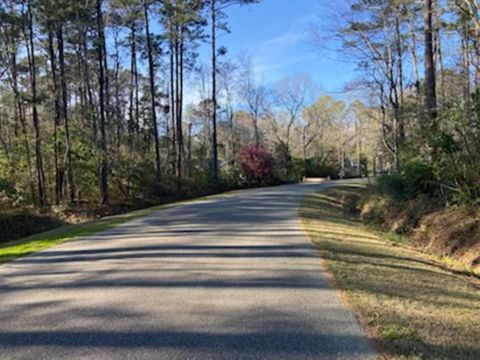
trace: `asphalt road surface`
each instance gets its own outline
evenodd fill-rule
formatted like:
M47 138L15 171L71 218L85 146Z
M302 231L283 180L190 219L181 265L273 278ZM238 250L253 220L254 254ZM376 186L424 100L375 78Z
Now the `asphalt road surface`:
M341 305L338 292L331 287L322 269L317 252L309 243L297 215L297 206L305 194L332 186L328 183L318 184L313 183L244 191L167 209L100 234L68 243L17 261L0 266L0 359L256 359L372 359L375 354L353 314Z

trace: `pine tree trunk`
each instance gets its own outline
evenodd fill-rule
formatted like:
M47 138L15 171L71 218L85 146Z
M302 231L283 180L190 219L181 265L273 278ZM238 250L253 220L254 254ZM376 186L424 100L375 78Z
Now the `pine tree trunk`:
M175 84L175 51L173 37L173 27L170 23L170 35L169 44L170 52L169 50L170 60L169 64L170 78L170 115L172 136L171 139L172 157L176 163L176 107Z
M158 127L156 114L155 95L155 73L153 55L153 50L151 40L149 21L147 0L143 0L144 10L145 26L147 45L147 50L149 69L149 74L151 110L151 119L152 123L154 140L155 150L155 160L156 174L157 180L160 180L161 173L160 162L160 153L158 133Z
M183 175L184 148L183 130L183 126L182 122L183 118L183 84L184 62L184 47L183 28L182 26L180 32L179 46L178 47L179 51L178 76L178 103L177 110L178 114L177 119L177 128L176 132L177 138L177 158L176 165L177 165L176 174L180 179Z
M403 50L399 18L400 14L399 12L395 21L396 41L397 62L398 80L398 137L398 141L400 145L403 144L405 136L404 122L403 109L404 98L403 79Z
M439 78L440 84L439 83L440 89L440 94L441 98L440 102L440 106L444 104L446 100L445 72L443 57L442 45L441 32L441 20L437 10L434 13L434 45L435 63L438 63L440 70Z
M425 48L425 107L427 116L430 122L429 127L432 126L436 119L437 115L436 90L436 81L433 45L433 26L432 22L433 14L433 0L424 0L424 26Z
M62 112L64 124L66 150L65 159L67 174L67 178L69 193L69 199L71 203L75 202L75 192L74 177L72 161L72 149L69 125L68 108L68 101L67 86L65 70L64 50L63 31L61 23L57 30L58 30L57 34L60 70L60 76L62 96Z
M129 121L128 128L130 139L135 131L135 125L136 123L134 115L134 95L135 79L134 75L136 64L136 44L135 46L136 38L136 27L134 21L130 27L130 52L131 58L130 75L129 98Z
M119 82L120 64L120 56L119 45L120 47L118 36L118 32L116 32L114 37L115 53L115 70L114 74L115 96L115 110L116 134L116 152L117 158L120 158L120 148L123 129L122 118L122 111L120 101L120 86Z
M97 134L98 130L97 121L98 116L94 101L92 86L90 80L90 69L88 61L88 45L87 38L86 34L83 34L82 39L81 45L83 54L83 82L84 82L87 94L87 98L89 107L87 116L91 123L92 139L92 143L97 147Z
M139 108L138 77L137 62L137 46L136 23L132 22L130 30L131 32L131 50L130 48L131 56L130 80L129 99L129 131L131 135L135 132L138 136L140 126L139 123L140 119Z
M212 58L212 131L212 139L213 161L213 176L215 181L218 181L218 156L217 133L217 98L216 77L217 67L216 44L216 0L211 0L211 32L212 40L211 44Z
M100 139L100 172L99 176L100 196L100 201L101 205L108 205L108 173L107 150L106 127L106 120L107 112L105 104L105 64L105 41L104 26L102 8L102 0L97 0L96 3L97 30L98 34L97 51L99 74L99 91Z
M45 206L47 202L45 184L45 178L43 164L41 145L40 123L37 106L37 102L38 100L37 95L36 72L37 72L35 56L35 50L33 38L33 15L31 9L31 0L28 3L28 16L29 38L29 49L26 50L29 52L30 77L32 96L32 118L34 131L35 141L36 170L37 174L37 183L39 199L39 204L41 207Z
M180 57L180 44L179 27L177 24L176 28L175 49L175 101L175 116L176 138L176 151L175 172L176 176L180 176L181 164L180 140L181 135L179 133L180 112Z
M63 171L59 163L60 143L58 136L58 128L60 125L61 119L61 115L58 80L57 73L56 55L55 53L53 41L53 33L51 29L48 34L48 40L50 61L52 81L54 96L54 109L55 113L53 134L54 146L54 155L55 177L55 202L57 206L62 201L63 195ZM53 27L53 24L49 25Z

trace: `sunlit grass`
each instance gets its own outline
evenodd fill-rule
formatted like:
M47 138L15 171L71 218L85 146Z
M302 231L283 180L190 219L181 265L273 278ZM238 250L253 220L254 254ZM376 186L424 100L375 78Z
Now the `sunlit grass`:
M68 241L84 236L88 236L108 230L128 221L150 215L160 210L180 205L186 203L203 200L209 198L225 196L224 194L223 194L183 201L170 204L165 204L105 218L83 224L67 225L45 232L37 234L11 242L5 243L0 245L0 263L2 263L43 250L62 243Z
M10 242L0 244L0 263L2 263L43 250L62 243L79 237L92 235L112 228L128 221L138 218L144 217L163 209L177 206L182 204L195 202L209 199L222 198L234 195L249 190L247 189L240 189L226 192L172 203L168 204L164 204L115 216L111 216L87 223L72 225L67 225L48 231L30 236Z
M383 327L381 331L381 335L384 339L389 340L393 340L406 339L415 340L419 338L415 330L411 328L397 325L395 324L388 324Z
M447 359L480 359L480 291L467 279L437 266L433 258L402 246L403 239L384 235L365 226L353 216L344 211L341 199L350 192L356 192L355 188L346 187L338 189L333 189L310 196L302 204L300 212L306 227L333 277L335 283L343 292L347 302L359 315L368 333L381 351L382 357L411 359L424 358Z

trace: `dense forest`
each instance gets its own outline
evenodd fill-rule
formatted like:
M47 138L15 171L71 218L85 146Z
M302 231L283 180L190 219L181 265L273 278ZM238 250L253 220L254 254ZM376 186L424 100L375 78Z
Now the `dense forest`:
M2 191L15 201L42 206L98 199L103 206L114 200L149 196L148 191L161 192L172 177L183 180L193 167L192 152L196 152L191 140L192 127L185 129L184 100L185 74L194 70L197 46L200 42L209 40L212 45L212 64L215 68L217 56L222 50L215 47L215 29L225 29L222 10L226 6L245 3L250 1L213 1L209 2L187 1L46 1L1 1L2 90L1 97ZM213 88L204 106L211 114L213 128L212 139L216 141L217 90ZM218 177L216 155L212 166L214 179ZM211 22L212 33L207 37L208 18Z

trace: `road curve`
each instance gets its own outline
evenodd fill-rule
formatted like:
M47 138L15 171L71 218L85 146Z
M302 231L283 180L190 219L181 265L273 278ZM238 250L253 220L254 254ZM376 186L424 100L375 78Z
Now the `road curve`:
M319 258L303 231L297 215L297 205L305 194L332 186L332 183L292 185L244 191L167 209L100 234L68 243L17 261L0 266L0 359L11 359L276 359L373 359L375 354L353 314L342 306L337 290L332 289L319 263Z

